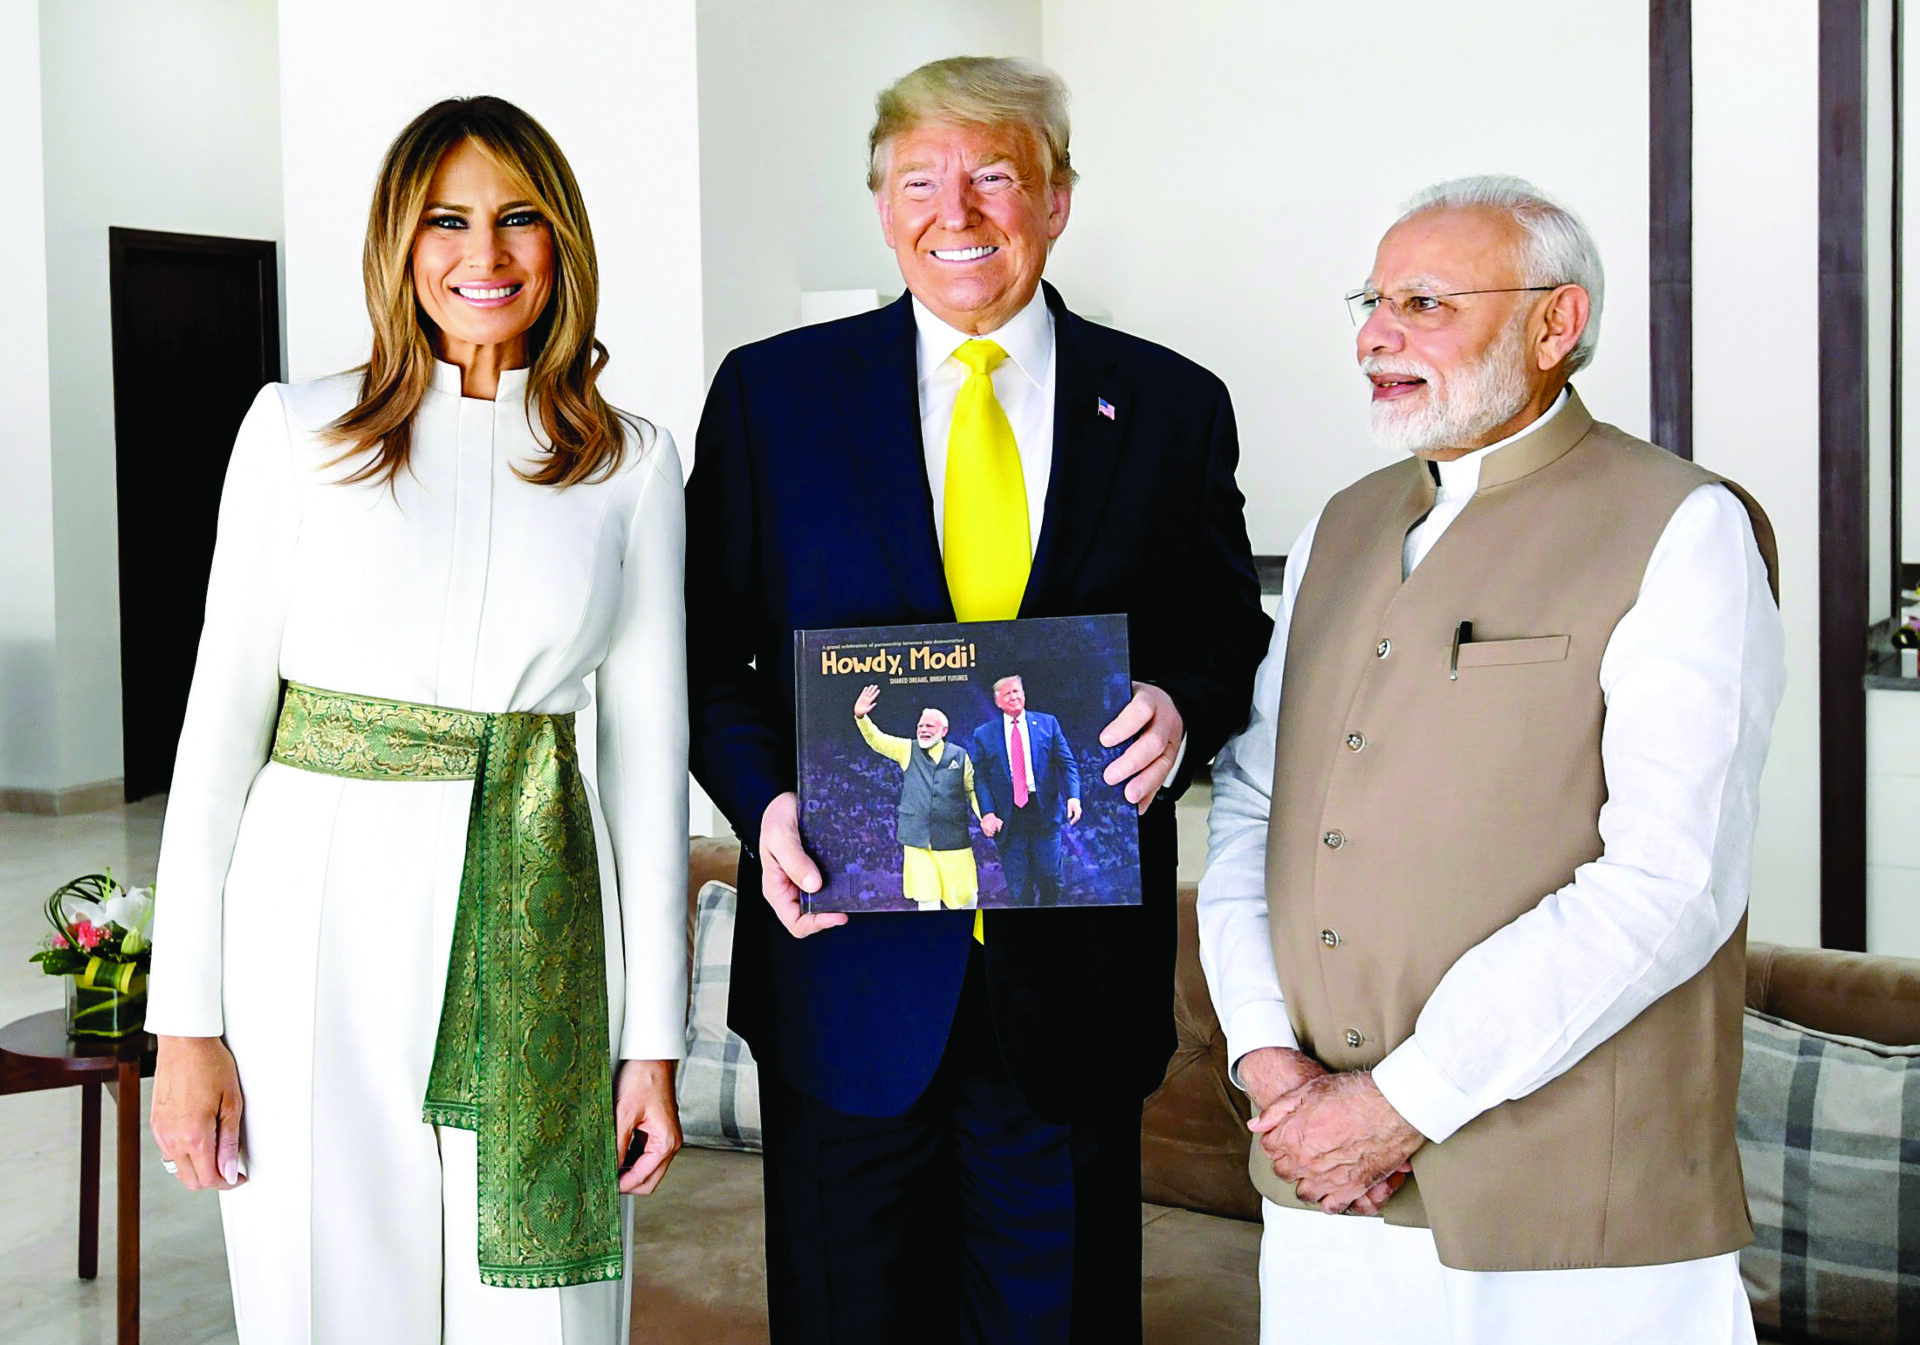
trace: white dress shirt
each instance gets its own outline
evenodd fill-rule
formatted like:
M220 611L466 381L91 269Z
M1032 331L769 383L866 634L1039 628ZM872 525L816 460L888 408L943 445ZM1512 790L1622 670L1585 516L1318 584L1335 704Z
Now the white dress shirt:
M1601 749L1608 796L1598 818L1604 853L1533 908L1462 955L1436 987L1417 1019L1415 1032L1372 1071L1381 1093L1429 1141L1443 1141L1480 1112L1543 1086L1703 967L1738 924L1746 908L1759 779L1784 681L1783 630L1745 509L1727 490L1708 484L1684 499L1651 554L1636 602L1614 629L1599 669L1607 709ZM1257 673L1250 724L1224 748L1214 764L1208 869L1200 884L1198 914L1203 964L1233 1062L1259 1047L1297 1047L1272 957L1265 885L1265 859L1279 704L1292 611L1309 562L1317 516L1290 552L1271 648ZM1409 574L1472 499L1486 455L1509 441L1437 466L1439 485L1434 509L1409 532L1403 556ZM1611 1287L1596 1297L1595 1311L1644 1269L1574 1272ZM1713 1268L1715 1295L1732 1257L1687 1264ZM1447 1271L1480 1285L1487 1277Z
M1053 318L1039 289L1032 300L1001 327L977 339L946 324L915 297L910 301L916 328L916 353L922 438L937 538L944 550L944 493L948 442L955 401L969 371L952 355L960 346L973 339L992 340L1008 354L990 375L995 394L1012 428L1020 456L1027 501L1030 549L1037 550L1051 474L1056 380Z
M944 498L947 451L954 406L968 370L952 355L965 342L980 338L998 343L1008 356L990 374L996 396L1014 434L1021 461L1027 504L1030 550L1037 554L1052 466L1056 392L1054 318L1038 288L1030 302L1002 326L977 338L945 323L914 296L910 300L916 331L916 357L922 440L937 540L944 554ZM1167 779L1177 775L1184 760L1188 739L1183 729Z

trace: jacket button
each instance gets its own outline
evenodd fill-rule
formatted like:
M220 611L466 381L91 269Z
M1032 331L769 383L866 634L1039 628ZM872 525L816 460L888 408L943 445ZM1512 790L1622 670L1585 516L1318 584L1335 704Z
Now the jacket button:
M1341 936L1333 928L1322 929L1320 936L1322 943L1329 948L1337 946L1341 941Z
M1345 844L1347 839L1340 830L1329 830L1323 836L1323 843L1330 849L1339 849Z
M1367 744L1367 740L1364 735L1358 732L1350 732L1345 739L1345 744L1349 750L1356 753L1362 750Z
M1391 640L1382 638L1376 648L1376 654L1379 659L1386 659L1391 652L1392 646Z
M1365 1042L1365 1037L1357 1030L1349 1028L1345 1033L1345 1041L1348 1048L1357 1049Z

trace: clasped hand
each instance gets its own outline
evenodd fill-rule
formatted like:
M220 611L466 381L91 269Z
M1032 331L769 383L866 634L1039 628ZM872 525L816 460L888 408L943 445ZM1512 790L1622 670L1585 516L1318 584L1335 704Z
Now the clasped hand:
M1271 1048L1250 1054L1240 1063L1241 1075L1260 1110L1249 1123L1278 1176L1296 1184L1297 1195L1329 1213L1377 1214L1410 1173L1409 1159L1425 1140L1387 1101L1366 1071L1332 1074L1302 1053Z

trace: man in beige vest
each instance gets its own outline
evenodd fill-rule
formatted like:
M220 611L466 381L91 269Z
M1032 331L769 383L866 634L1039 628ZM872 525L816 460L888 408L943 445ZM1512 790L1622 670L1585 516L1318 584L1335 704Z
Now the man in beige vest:
M1352 297L1375 437L1412 455L1338 493L1296 542L1249 724L1215 762L1209 869L1199 892L1202 955L1239 1081L1257 1105L1251 1170L1264 1197L1262 1340L1721 1345L1755 1339L1735 1256L1751 1236L1735 1142L1746 906L1759 777L1784 679L1771 530L1757 504L1735 485L1592 418L1568 382L1594 355L1602 297L1600 258L1580 221L1518 179L1477 177L1423 191L1381 241L1367 285Z

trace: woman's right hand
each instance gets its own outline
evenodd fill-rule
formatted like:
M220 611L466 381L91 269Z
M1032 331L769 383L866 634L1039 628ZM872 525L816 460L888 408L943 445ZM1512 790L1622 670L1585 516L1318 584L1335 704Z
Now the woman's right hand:
M163 1158L176 1165L175 1177L190 1190L235 1188L247 1179L240 1169L239 1146L243 1102L236 1064L222 1039L215 1037L178 1037L159 1036L150 1126Z

